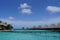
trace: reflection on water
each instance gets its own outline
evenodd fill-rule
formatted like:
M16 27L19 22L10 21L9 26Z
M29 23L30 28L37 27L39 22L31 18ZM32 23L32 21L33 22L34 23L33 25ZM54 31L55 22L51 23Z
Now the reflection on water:
M0 39L3 40L60 40L60 33L58 32L51 31L41 30L16 30L18 31L10 32L0 32Z

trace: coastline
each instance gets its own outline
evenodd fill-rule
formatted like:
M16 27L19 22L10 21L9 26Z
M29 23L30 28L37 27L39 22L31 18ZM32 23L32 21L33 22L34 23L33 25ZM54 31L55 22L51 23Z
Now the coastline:
M0 32L13 32L15 30L0 30Z
M18 32L17 31L23 32L27 31L25 32L34 31L39 31L37 30L0 30L0 32L16 32L14 31ZM60 30L45 30L46 31L58 32L60 32ZM40 29L40 31L41 31L41 30ZM44 30L43 30L43 31L44 31Z

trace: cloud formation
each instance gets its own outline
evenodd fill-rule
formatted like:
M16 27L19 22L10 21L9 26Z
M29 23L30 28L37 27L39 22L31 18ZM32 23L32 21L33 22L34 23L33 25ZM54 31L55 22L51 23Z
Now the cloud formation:
M7 18L10 20L14 20L14 17L10 16Z
M21 3L19 9L21 13L26 14L31 14L32 13L31 6L30 7L27 3L23 3L22 5Z
M32 14L31 9L22 9L22 13L27 14L31 14L31 12Z
M23 8L31 8L31 6L30 6L26 3L20 4L20 7Z
M60 7L52 6L47 6L47 8L46 9L50 12L55 13L60 12Z

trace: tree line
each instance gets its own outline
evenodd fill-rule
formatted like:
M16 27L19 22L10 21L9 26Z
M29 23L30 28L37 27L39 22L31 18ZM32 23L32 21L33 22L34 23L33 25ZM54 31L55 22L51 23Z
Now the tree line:
M27 28L23 27L20 29L24 29L38 29L36 30L41 29L60 29L60 23L56 24L53 24L49 25L45 24L44 26L40 25L38 26L26 27Z
M0 21L0 30L12 30L13 28L14 27L10 24L8 24L5 22Z

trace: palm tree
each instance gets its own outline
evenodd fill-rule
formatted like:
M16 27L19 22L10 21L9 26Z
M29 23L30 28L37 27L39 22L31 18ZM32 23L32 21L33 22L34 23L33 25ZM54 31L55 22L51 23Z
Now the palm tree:
M10 30L14 27L12 25L8 24L5 22L5 23L1 21L0 22L0 29L5 30Z
M13 26L9 24L6 26L6 30L10 30L13 29Z
M51 24L50 27L51 28L56 28L56 25L55 24Z
M0 27L2 30L6 30L6 27L4 25L0 25Z
M45 24L44 27L44 28L48 28L49 26Z
M3 23L6 24L7 24L7 22Z

